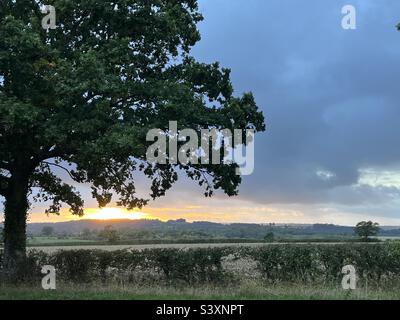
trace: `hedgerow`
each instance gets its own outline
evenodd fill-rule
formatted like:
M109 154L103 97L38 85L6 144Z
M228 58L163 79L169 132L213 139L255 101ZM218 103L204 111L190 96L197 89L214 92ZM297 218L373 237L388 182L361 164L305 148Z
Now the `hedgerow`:
M107 283L117 281L121 283L133 283L137 285L162 282L170 285L219 284L240 282L246 277L251 277L252 270L260 282L271 283L293 282L311 284L332 282L339 283L343 276L341 272L343 266L350 264L356 268L358 279L372 284L383 285L395 280L400 280L400 243L387 243L383 244L312 244L306 245L284 244L268 245L256 247L197 248L187 249L147 249L142 251L130 250L109 251L95 250L62 250L52 253L30 250L23 268L23 275L20 281L38 281L42 278L41 269L45 264L56 267L57 281L77 283L96 282ZM3 255L0 251L0 273ZM235 263L249 265L235 267Z
M342 270L343 266L348 265L353 265L356 269L359 280L369 280L378 284L384 281L389 281L394 278L398 279L400 276L400 243L386 243L384 244L309 245L272 245L248 250L247 254L257 261L259 270L262 272L265 280L272 282L299 282L303 283L328 282L338 281L343 277Z

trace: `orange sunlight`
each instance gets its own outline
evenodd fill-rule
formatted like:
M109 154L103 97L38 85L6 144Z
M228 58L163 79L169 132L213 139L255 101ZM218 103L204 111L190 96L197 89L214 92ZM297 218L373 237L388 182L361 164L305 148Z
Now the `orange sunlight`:
M90 208L85 210L85 219L106 220L119 220L123 219L136 220L141 219L148 218L147 214L136 210L127 211L129 210L122 208L118 208L109 207L100 209Z

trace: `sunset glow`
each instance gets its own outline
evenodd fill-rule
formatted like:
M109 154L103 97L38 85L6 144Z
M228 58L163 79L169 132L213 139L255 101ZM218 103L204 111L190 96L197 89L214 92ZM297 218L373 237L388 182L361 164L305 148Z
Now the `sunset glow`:
M147 214L146 214L142 212L133 210L131 211L121 208L104 208L100 209L89 209L85 210L85 218L87 219L106 220L115 220L126 219L135 220L147 218Z

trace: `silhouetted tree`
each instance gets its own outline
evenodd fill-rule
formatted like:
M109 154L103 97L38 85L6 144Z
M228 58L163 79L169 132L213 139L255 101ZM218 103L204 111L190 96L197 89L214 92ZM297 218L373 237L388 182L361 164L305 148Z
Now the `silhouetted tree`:
M54 228L50 226L44 226L42 229L41 234L45 236L51 236L54 232Z
M367 221L362 221L357 224L354 230L357 235L364 241L368 241L370 236L376 236L379 232L380 228L378 223L374 223L371 221L365 222Z
M108 226L106 226L101 232L100 230L99 237L102 239L106 240L111 243L114 243L118 241L120 237L119 236L117 230L116 230L110 225Z
M269 232L265 235L264 240L267 242L274 242L275 238L275 236L273 232Z
M59 213L62 202L67 204L72 214L83 216L84 201L74 187L78 183L90 183L93 196L102 208L112 201L113 194L118 196L117 205L133 208L145 206L150 199L137 196L133 176L134 170L141 170L151 181L150 198L154 199L164 195L178 179L178 171L186 173L189 177L205 187L205 194L210 197L215 189L221 189L230 196L236 195L241 179L236 173L237 164L207 165L152 164L146 161L146 149L152 143L146 142L146 134L150 129L159 128L167 133L170 120L178 120L178 129L193 128L200 134L200 128L265 130L264 118L250 92L234 98L230 77L230 70L221 68L218 63L208 64L197 62L190 54L190 49L201 39L196 24L202 20L196 0L159 1L155 0L94 1L90 0L36 0L1 0L0 8L0 193L5 199L4 249L5 267L11 273L19 260L24 259L26 250L26 219L29 206L28 195L32 190L41 190L34 194L33 200L53 200L47 213ZM40 4L53 5L56 9L58 27L54 30L44 30L40 24L44 16L40 11ZM58 174L62 171L66 171L75 184L66 184Z
M90 239L92 235L92 233L90 229L88 228L84 228L82 232L81 237L84 239Z

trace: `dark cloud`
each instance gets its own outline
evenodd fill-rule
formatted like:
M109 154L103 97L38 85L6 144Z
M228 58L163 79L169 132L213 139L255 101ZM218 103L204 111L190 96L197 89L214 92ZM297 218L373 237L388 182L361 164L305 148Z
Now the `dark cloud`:
M400 72L400 36L395 27L400 20L400 3L394 0L385 2L369 1L268 0L232 1L200 1L206 19L201 26L203 39L193 52L198 58L207 61L219 60L225 66L231 67L233 71L233 81L238 93L250 90L254 93L268 120L268 132L257 137L256 152L256 174L246 178L242 190L242 198L264 203L311 203L364 204L370 201L385 201L392 196L392 188L377 188L357 185L360 177L360 170L371 167L383 169L400 164L400 149L396 147L400 132L400 93L396 79ZM341 25L341 7L346 4L353 4L357 10L357 30L342 30Z

